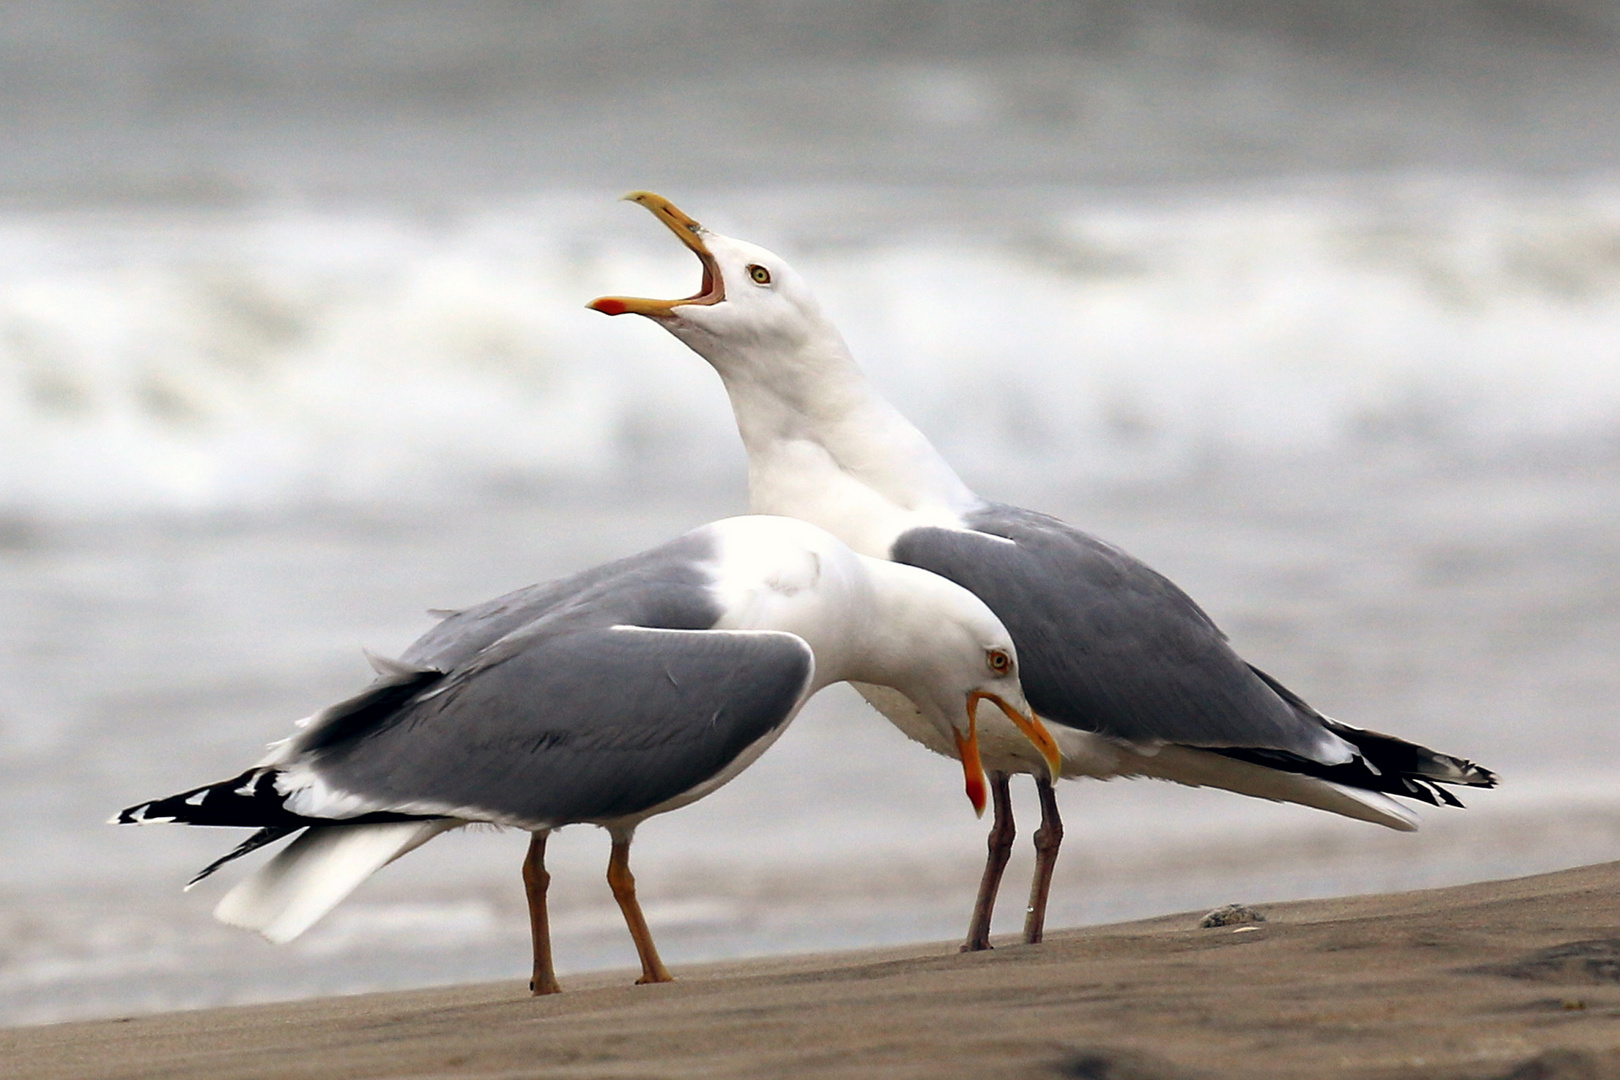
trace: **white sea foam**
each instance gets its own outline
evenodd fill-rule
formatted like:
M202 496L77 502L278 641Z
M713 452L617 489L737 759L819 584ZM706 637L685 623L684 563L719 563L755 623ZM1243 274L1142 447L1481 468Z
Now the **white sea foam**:
M971 229L898 229L817 245L817 222L860 191L801 201L699 194L680 200L720 227L778 246L804 270L876 379L976 478L1039 465L1046 477L1125 477L1171 473L1215 456L1343 450L1398 439L1487 454L1543 443L1611 445L1620 425L1620 188L1532 193L1453 183L1132 201L1046 194L1043 211L982 220ZM604 198L558 195L442 221L306 210L221 216L38 215L0 218L0 513L53 516L164 509L273 508L319 502L397 502L516 482L608 480L655 470L690 476L739 458L722 397L700 364L654 328L585 312L582 303L601 292L684 292L695 285L695 265L655 224Z

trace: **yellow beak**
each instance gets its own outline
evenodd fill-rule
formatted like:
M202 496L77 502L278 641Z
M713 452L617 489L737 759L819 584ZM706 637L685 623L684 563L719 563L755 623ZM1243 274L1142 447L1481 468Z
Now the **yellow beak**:
M646 191L634 191L622 198L644 206L669 228L681 242L697 255L702 265L703 275L699 292L687 298L666 300L621 296L604 296L589 302L588 308L610 315L632 313L654 318L669 317L675 307L683 305L713 305L724 300L724 285L716 260L704 241L706 231L701 225L662 196Z
M979 701L987 700L995 704L1041 754L1048 770L1048 779L1055 781L1061 774L1062 761L1061 752L1050 734L1038 719L1023 714L997 695L981 691L974 691L968 695L968 708L970 719L970 733L975 731L973 723Z

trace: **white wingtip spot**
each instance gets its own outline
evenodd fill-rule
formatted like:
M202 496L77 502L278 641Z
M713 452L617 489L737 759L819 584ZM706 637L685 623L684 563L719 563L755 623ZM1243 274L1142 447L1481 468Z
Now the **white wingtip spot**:
M185 805L192 806L200 806L204 801L208 793L208 789L204 789L185 799Z

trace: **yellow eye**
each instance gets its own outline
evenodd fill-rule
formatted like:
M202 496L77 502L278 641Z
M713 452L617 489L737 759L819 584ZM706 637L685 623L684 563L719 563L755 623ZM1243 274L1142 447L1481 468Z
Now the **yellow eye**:
M987 664L991 671L998 676L1005 676L1011 671L1013 664L1011 656L1004 650L996 648L987 651Z
M768 285L772 282L772 277L768 269L758 264L750 264L747 269L751 278L756 284L763 285Z

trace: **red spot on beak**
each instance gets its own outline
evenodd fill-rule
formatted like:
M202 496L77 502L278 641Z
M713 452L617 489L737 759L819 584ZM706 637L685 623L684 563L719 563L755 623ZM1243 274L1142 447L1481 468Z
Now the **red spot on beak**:
M605 297L592 302L587 306L592 309L611 316L621 315L629 310L628 305L618 298Z
M984 776L980 775L967 777L965 788L967 796L977 816L982 817L986 806L987 794Z
M986 784L977 743L976 722L970 713L969 734L965 737L953 730L958 755L964 771L966 793L977 815L982 817L986 802Z

